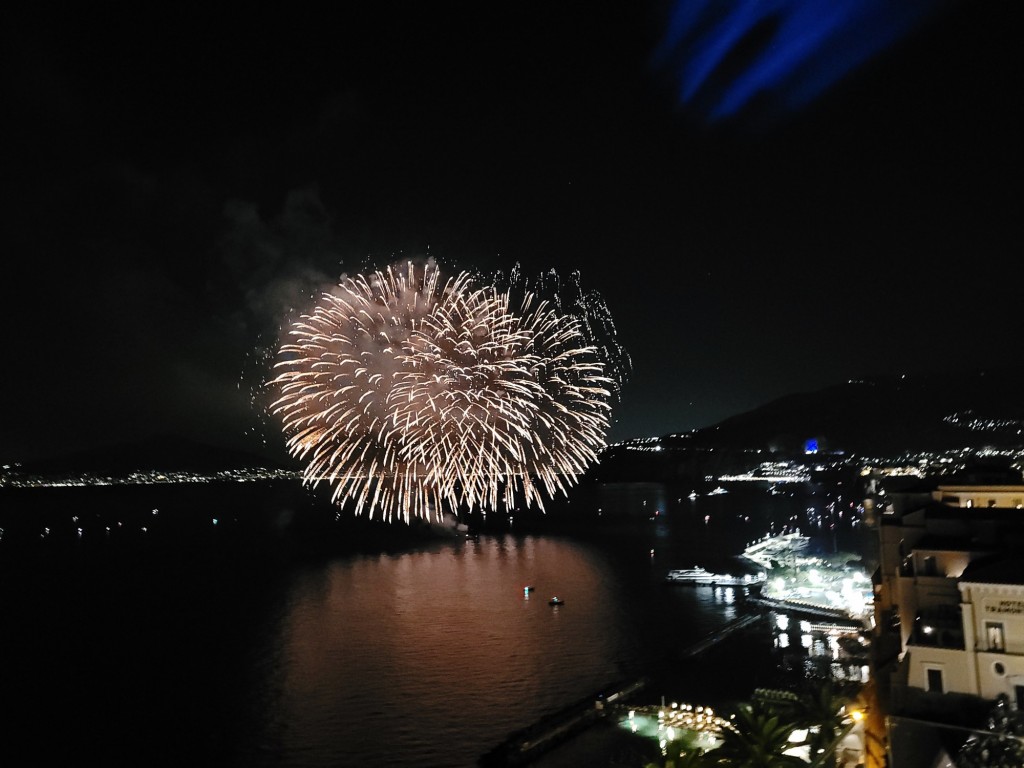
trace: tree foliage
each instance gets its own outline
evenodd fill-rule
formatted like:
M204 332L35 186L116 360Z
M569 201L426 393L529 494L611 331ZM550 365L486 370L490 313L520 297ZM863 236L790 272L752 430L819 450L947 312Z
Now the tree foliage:
M712 760L711 765L732 766L739 768L789 768L793 766L806 766L807 762L797 756L784 753L795 745L789 739L799 723L793 719L785 718L769 706L755 702L740 704L737 708L731 726L723 732L721 744L705 755Z
M993 707L987 720L987 733L978 733L968 738L958 751L956 763L959 768L1024 768L1024 716L1018 711L1011 710L1005 697L1000 697Z

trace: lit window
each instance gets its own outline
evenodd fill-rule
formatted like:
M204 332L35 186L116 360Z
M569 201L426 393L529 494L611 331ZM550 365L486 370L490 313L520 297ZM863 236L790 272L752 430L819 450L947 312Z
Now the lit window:
M1004 624L1000 622L985 622L985 627L988 649L991 652L1005 652L1005 635Z

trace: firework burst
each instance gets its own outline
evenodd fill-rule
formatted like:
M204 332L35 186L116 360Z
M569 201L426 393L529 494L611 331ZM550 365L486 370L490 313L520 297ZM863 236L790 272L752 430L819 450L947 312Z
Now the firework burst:
M613 400L621 400L622 391L632 372L632 362L628 353L617 337L617 330L611 313L603 297L595 290L583 290L580 271L574 270L565 281L553 268L530 277L517 262L507 275L499 271L493 279L499 290L508 291L512 297L532 295L539 297L553 306L558 313L571 316L579 322L580 330L587 345L594 347L610 381Z
M444 512L464 508L490 510L513 508L517 498L543 509L543 497L566 491L598 456L608 427L612 384L594 347L587 345L579 321L528 294L513 306L509 295L462 272L446 280L434 261L404 262L370 274L345 278L290 329L291 342L282 345L271 383L278 395L271 410L282 418L289 452L304 462L304 483L330 483L336 504L352 503L356 513L380 514L384 519L440 519Z

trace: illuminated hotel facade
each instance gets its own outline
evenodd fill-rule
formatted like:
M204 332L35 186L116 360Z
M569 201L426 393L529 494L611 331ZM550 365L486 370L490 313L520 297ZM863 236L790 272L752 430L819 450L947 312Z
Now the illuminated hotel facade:
M880 674L889 674L893 704L898 708L923 701L921 694L958 694L993 700L1004 693L1014 706L1024 707L1024 563L1018 555L1024 548L1024 485L939 485L931 491L893 494L885 503L879 522L879 567L875 576L875 616Z

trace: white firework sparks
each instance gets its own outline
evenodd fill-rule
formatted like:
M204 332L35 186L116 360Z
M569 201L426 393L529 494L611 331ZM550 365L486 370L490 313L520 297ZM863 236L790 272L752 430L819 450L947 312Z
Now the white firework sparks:
M621 400L622 391L632 373L632 361L624 346L618 341L616 326L604 298L595 290L583 290L580 271L574 270L565 280L552 268L529 278L518 262L507 275L500 272L495 275L496 286L514 296L530 294L538 296L553 306L558 313L571 316L580 323L580 329L587 345L594 347L607 375L611 381L612 401Z
M512 509L517 498L543 509L543 496L567 491L603 449L610 416L611 383L594 348L585 344L579 323L528 294L517 308L510 307L509 294L489 285L480 287L466 271L445 280L434 261L408 261L371 274L345 278L290 330L292 342L282 345L272 384L280 394L271 409L282 417L290 453L305 462L304 483L330 482L336 504L354 503L355 513L379 514L385 519L438 518L463 506L485 510Z

